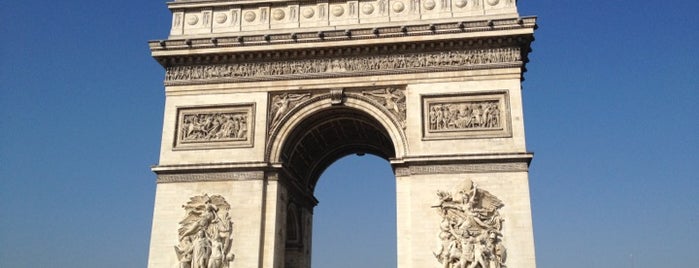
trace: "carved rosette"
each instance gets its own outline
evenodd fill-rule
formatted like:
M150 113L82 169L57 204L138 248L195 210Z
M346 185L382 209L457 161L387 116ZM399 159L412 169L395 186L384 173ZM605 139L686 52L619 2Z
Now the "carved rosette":
M439 204L433 207L437 209L439 214L442 218L439 236L440 243L438 247L433 253L437 260L446 267L500 268L505 267L506 257L506 249L503 244L502 224L504 220L500 215L499 211L504 205L499 199L485 190L481 189L468 179L458 192L438 191Z
M180 267L203 268L227 268L231 266L235 256L231 251L233 236L232 232L233 224L229 214L230 204L220 195L209 195L192 196L189 202L182 206L185 211L185 218L180 222L179 235L179 242L174 248L180 263Z
M178 109L178 123L175 140L175 149L181 149L207 147L243 147L252 145L252 136L250 132L253 131L253 117L254 105L250 104L248 105L225 106L219 107L188 107Z
M368 97L374 101L382 105L386 109L387 109L400 125L404 130L406 126L406 107L405 88L399 88L389 87L379 89L363 91L362 94Z

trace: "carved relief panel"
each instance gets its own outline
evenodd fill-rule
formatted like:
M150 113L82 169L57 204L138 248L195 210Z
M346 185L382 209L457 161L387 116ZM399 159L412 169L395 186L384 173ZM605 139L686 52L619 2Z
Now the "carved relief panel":
M289 28L297 28L299 25L299 19L298 15L299 5L288 4L288 5L272 6L270 16L270 28L274 29Z
M405 128L406 113L405 90L404 88L392 87L383 88L372 90L365 90L361 93L376 102L377 102L390 112L390 113L399 124L403 128Z
M224 8L214 10L213 17L213 28L212 32L216 33L223 32L232 32L240 30L241 20L241 15L240 17L241 9L239 8Z
M290 93L279 93L270 95L270 100L268 117L269 127L271 129L279 124L282 118L290 112L294 108L299 104L304 101L308 100L312 96L310 92Z
M511 133L509 118L509 101L507 91L497 91L495 92L487 92L452 95L428 95L422 97L423 125L423 139L427 140L434 139L477 138L510 137Z
M358 9L359 1L335 1L329 3L329 21L330 25L339 25L356 24L359 22L358 17Z
M174 149L218 148L245 147L253 146L254 120L254 104L242 104L238 105L209 107L188 107L178 108L178 110Z
M497 197L480 188L470 180L466 180L465 184L460 188L458 192L438 191L439 203L435 207L442 219L439 226L440 232L438 236L440 244L432 253L444 267L503 268L507 259L506 249L503 243L502 225L504 221L499 211L504 205Z

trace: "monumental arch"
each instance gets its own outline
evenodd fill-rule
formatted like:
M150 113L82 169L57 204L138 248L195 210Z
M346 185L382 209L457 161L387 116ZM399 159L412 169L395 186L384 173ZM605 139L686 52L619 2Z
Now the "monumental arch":
M217 268L225 267L310 268L313 207L318 203L313 190L322 171L341 156L368 153L388 159L395 173L397 226L397 262L399 268L449 267L512 268L535 268L535 259L527 169L533 156L526 151L522 107L521 85L537 18L519 16L515 0L328 0L302 1L270 0L177 0L167 4L173 15L168 39L148 42L153 56L165 69L165 105L160 160L152 169L158 176L148 266L152 268L170 267Z

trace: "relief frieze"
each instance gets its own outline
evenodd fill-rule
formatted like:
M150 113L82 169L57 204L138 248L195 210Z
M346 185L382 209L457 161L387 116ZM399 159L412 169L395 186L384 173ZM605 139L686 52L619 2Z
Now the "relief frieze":
M166 68L165 84L172 84L211 80L267 80L280 79L283 75L290 78L343 76L381 73L381 71L398 72L425 71L424 68L442 68L467 69L482 65L504 63L517 63L522 61L519 47L505 48L479 49L389 55L379 55L347 57L341 59L333 58L322 58L261 62L234 63L213 65L174 66Z
M227 147L252 146L252 136L251 132L253 128L253 104L247 105L243 105L219 107L209 107L199 108L195 107L183 108L178 109L178 122L175 141L175 149L204 147L213 147L222 146Z
M478 138L485 137L504 137L510 135L509 118L509 106L507 100L507 95L505 91L497 91L499 92L481 93L477 93L457 95L423 96L423 131L425 139L443 139L466 137L474 137Z
M498 101L471 101L473 102L447 103L442 104L438 103L432 104L428 107L429 111L429 131L452 130L485 129L499 129L501 126L501 121Z

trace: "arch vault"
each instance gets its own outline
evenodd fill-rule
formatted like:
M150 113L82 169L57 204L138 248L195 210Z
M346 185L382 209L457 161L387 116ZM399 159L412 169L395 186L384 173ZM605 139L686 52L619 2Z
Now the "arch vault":
M535 17L520 17L514 0L441 1L411 0L268 1L176 0L167 4L173 15L169 38L148 42L153 56L165 69L165 110L159 163L151 169L158 175L148 267L218 268L232 267L311 268L310 257L315 185L322 171L343 155L370 153L390 161L396 177L397 247L398 268L448 267L535 267L534 248L527 170L532 157L525 147L521 86L536 23Z

